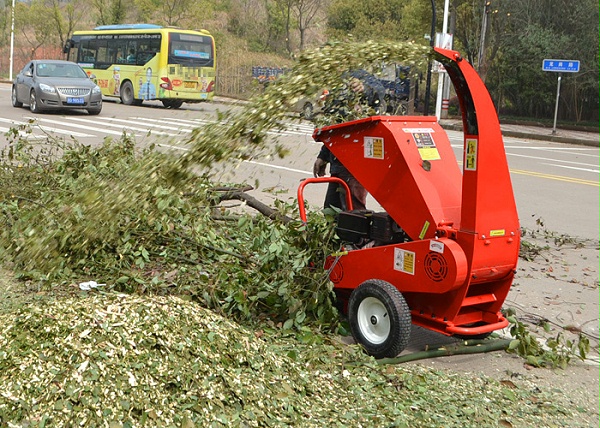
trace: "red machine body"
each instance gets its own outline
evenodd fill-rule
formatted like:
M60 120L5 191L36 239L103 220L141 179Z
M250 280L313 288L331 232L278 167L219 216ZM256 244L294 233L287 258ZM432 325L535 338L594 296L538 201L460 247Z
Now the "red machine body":
M435 59L444 64L455 87L459 100L464 124L464 147L461 171L447 135L434 117L412 116L377 116L316 129L312 138L325 144L376 200L407 237L403 242L349 250L330 257L326 266L338 297L346 307L353 290L366 281L373 279L387 281L401 293L409 307L413 323L447 335L480 335L505 327L508 323L500 311L513 280L519 253L520 229L503 141L496 111L488 92L475 70L455 51L435 49Z

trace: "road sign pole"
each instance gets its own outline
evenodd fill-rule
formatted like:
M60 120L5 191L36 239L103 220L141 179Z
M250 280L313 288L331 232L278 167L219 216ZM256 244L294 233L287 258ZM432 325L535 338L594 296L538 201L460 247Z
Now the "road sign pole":
M560 94L560 89L562 77L562 73L558 73L557 92L556 96L556 100L554 116L554 121L552 134L554 135L556 134L557 118L559 102Z
M580 64L579 60L548 59L547 59L544 59L542 63L542 71L558 72L558 77L557 90L556 101L552 134L556 134L556 128L559 102L561 81L562 77L562 72L573 73L579 72Z

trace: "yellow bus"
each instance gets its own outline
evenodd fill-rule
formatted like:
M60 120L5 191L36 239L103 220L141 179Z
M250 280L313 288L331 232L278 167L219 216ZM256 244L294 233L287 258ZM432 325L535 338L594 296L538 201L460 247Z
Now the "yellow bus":
M193 31L148 24L101 25L90 31L75 31L64 48L68 60L78 63L96 82L101 89L104 96L120 98L125 105L140 105L145 100L160 100L166 108L179 108L183 102L191 103L211 100L214 95L216 75L216 57L214 38L205 30Z

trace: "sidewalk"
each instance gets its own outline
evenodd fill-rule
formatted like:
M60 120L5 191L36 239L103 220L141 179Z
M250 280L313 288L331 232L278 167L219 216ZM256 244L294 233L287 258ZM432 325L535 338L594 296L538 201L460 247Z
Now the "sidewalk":
M503 136L518 138L548 141L562 143L600 147L600 133L596 132L577 131L567 130L557 128L556 134L552 135L552 129L541 126L529 125L501 124L501 128ZM463 129L462 120L458 118L444 119L440 120L440 125L445 129L460 131ZM214 96L214 100L220 103L243 105L247 103L247 101L218 96Z
M500 123L503 136L519 138L539 140L555 142L600 147L600 133L596 132L575 131L556 128L556 134L552 134L552 129L540 126L525 125L505 124ZM462 131L462 121L459 119L441 119L440 124L443 128L453 130Z

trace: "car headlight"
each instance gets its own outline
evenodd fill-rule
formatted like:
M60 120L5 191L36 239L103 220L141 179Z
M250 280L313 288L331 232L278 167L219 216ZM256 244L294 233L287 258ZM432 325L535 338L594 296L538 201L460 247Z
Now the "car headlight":
M42 84L39 85L40 89L44 92L51 93L56 93L56 89L53 87L42 83Z
M92 94L100 94L101 92L101 91L100 87L96 85L92 90Z

